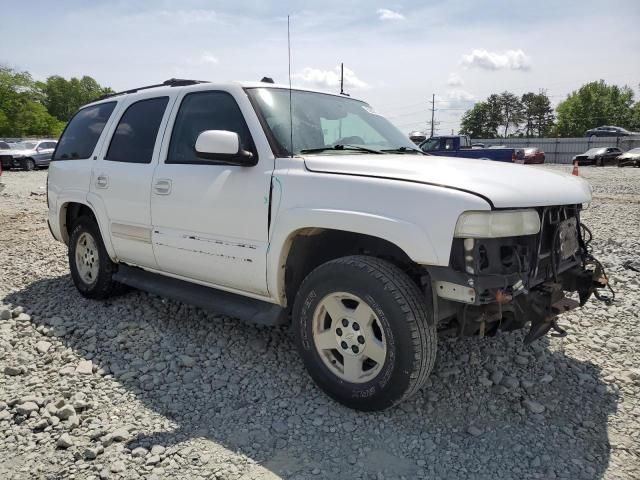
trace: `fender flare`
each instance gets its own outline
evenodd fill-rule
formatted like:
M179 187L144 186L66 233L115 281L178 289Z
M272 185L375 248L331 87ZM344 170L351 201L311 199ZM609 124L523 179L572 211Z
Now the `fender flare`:
M363 212L331 209L295 208L278 212L276 224L270 235L269 246L267 253L267 278L268 290L273 298L283 305L285 301L284 267L293 240L300 231L313 228L343 231L367 235L385 240L395 245L407 254L407 256L417 263L426 264L438 264L438 257L428 234L419 226L401 219L397 219Z
M75 195L63 194L58 197L58 203L60 206L58 210L60 230L64 240L68 245L68 236L62 227L66 222L66 216L68 204L73 203L77 203L85 206L92 211L97 223L106 250L111 260L117 263L117 257L111 241L107 214L99 200L97 202L90 197L97 197L90 193L84 198L77 198ZM102 219L107 219L106 221Z

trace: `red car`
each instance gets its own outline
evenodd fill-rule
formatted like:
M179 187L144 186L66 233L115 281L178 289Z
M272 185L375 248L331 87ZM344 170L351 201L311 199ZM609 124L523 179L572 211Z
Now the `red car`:
M545 155L543 151L538 148L532 147L524 149L524 164L543 164L545 160Z

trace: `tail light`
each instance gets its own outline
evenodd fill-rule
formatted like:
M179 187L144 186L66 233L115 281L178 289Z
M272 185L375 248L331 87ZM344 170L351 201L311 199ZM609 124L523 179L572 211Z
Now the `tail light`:
M515 149L512 153L512 162L516 162L517 158L517 157Z

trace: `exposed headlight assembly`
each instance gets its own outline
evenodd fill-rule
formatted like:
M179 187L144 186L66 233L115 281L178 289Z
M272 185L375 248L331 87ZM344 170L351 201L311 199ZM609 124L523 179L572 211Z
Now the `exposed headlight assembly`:
M497 238L530 235L539 233L541 225L538 213L532 209L497 211L471 211L462 213L458 219L455 230L454 236L460 238Z

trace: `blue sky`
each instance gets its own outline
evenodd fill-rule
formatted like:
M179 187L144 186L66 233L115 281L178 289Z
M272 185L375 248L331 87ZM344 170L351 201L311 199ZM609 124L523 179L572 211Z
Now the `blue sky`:
M55 73L67 77L86 74L115 89L126 89L175 77L220 80L257 80L266 74L285 84L287 78L286 15L291 15L293 84L337 91L337 67L342 60L347 68L347 92L368 101L405 131L424 128L430 115L428 101L435 92L440 134L456 129L463 110L491 93L509 90L517 94L545 89L555 103L587 81L603 79L611 83L631 85L640 95L640 0L574 1L487 1L459 0L443 2L349 1L210 1L200 0L24 1L0 0L3 13L0 63L31 72L39 80Z

